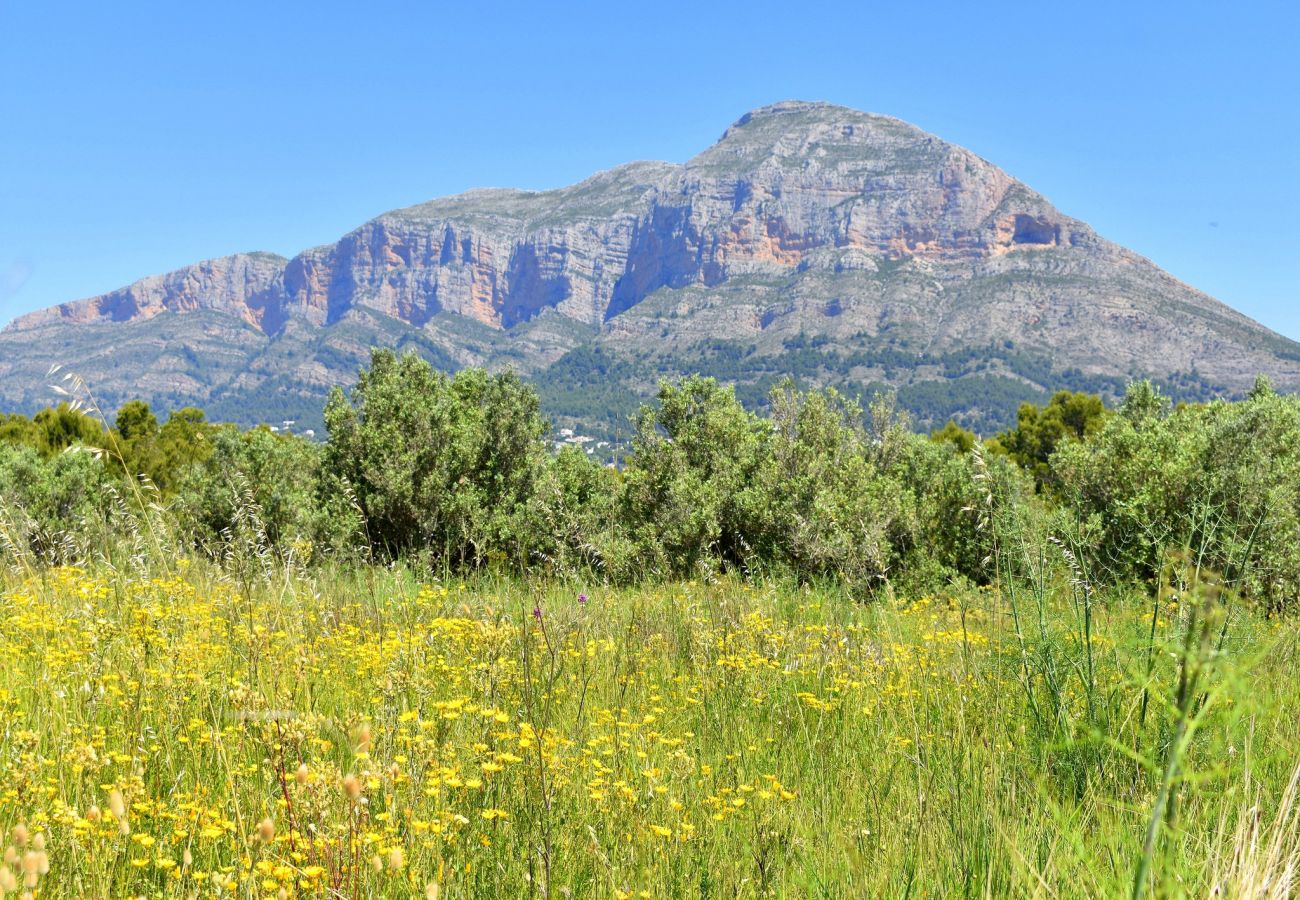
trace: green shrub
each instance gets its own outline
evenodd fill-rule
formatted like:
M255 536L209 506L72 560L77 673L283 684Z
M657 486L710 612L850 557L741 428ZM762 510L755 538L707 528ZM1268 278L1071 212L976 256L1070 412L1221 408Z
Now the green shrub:
M62 452L45 460L32 446L0 446L0 536L9 555L54 564L64 563L87 557L107 534L106 524L120 508L120 498L114 486L115 480L97 456L90 452Z
M616 470L598 463L582 450L570 446L562 449L544 468L528 505L526 515L528 541L525 554L531 570L563 574L582 573L617 582L633 580L636 572L635 549L622 537L618 519L621 477Z
M881 460L883 447L867 437L861 408L832 390L802 394L788 381L771 393L771 428L765 432L760 464L750 486L740 494L759 555L782 564L803 579L834 576L854 586L867 587L887 577L900 549L917 538L913 496Z
M770 426L744 409L731 391L710 378L689 377L676 386L666 382L660 385L657 408L643 407L637 421L637 433L624 475L623 521L647 572L669 575L688 574L714 561L738 564L753 556L753 525L749 507L754 501L744 496L758 472Z
M448 563L480 565L493 559L525 565L530 544L527 510L547 458L542 440L546 430L535 393L512 374L490 375L474 368L450 377L434 371L426 361L411 353L399 359L392 351L374 351L370 371L363 371L350 399L336 388L324 410L329 439L324 466L331 477L351 486L373 545L390 556L414 552L432 553Z
M274 433L264 426L241 432L233 426L223 426L209 433L206 457L183 471L174 508L184 535L211 555L223 555L233 539L250 540L268 552L310 555L315 547L343 548L350 524L346 504L341 498L322 498L317 490L323 449L303 439Z
M1241 403L1222 401L1172 410L1148 384L1133 385L1120 411L1090 441L1063 446L1051 460L1064 505L1087 538L1086 547L1097 569L1113 580L1152 579L1159 573L1167 554L1188 548L1203 566L1221 572L1252 597L1272 607L1293 603L1300 592L1300 400L1275 394L1264 385Z

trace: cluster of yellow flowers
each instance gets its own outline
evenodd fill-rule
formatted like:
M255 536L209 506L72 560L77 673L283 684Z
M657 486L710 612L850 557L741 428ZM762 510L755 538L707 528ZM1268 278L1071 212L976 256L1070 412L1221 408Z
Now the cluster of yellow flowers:
M656 896L684 874L674 855L705 852L743 835L774 841L803 816L806 790L825 791L818 767L839 765L868 741L897 753L928 736L879 710L918 702L927 692L964 689L955 662L965 648L987 645L974 615L960 628L943 602L923 601L900 611L911 632L888 635L861 610L838 622L813 602L786 615L745 587L722 593L692 585L590 603L477 590L462 585L409 587L394 579L383 596L343 585L320 589L303 581L247 586L191 573L142 580L65 568L10 588L0 602L10 663L0 676L0 710L9 726L0 745L0 822L18 823L0 875L0 889L67 896L157 895L352 896L364 893L437 896L513 895L545 879L620 896Z

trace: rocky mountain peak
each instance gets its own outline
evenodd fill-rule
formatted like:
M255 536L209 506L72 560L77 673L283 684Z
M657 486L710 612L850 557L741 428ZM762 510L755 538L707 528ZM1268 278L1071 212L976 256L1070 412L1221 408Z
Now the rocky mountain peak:
M942 153L949 145L913 125L895 118L823 102L789 100L758 108L745 114L729 127L714 146L704 151L696 160L733 157L775 161L793 157L798 165L806 158L806 150L823 147L856 147L858 156L869 156L868 148L892 149L895 153L904 149L914 153L929 149Z
M1117 379L1148 372L1187 372L1226 391L1244 388L1262 371L1281 386L1300 386L1300 348L1172 278L1147 261L1103 239L993 164L899 119L817 102L787 101L752 110L733 123L715 144L684 163L632 162L556 190L481 189L382 214L334 242L287 259L256 252L209 260L102 295L25 316L0 333L0 378L11 401L43 386L40 373L75 352L88 378L140 385L123 374L124 334L140 342L139 367L163 366L158 385L178 384L177 397L187 402L240 394L274 382L315 398L324 384L347 380L371 343L407 343L447 367L487 363L541 374L576 348L698 357L697 347L732 341L779 361L793 335L819 334L839 353L860 354L835 377L895 382L905 365L875 366L870 359L927 359L1015 343L1067 369ZM208 357L220 360L221 376L210 375Z

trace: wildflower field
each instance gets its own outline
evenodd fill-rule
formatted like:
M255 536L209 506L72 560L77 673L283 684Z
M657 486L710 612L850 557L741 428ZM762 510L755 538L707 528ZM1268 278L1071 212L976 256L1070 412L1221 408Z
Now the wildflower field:
M300 571L286 565L250 576L181 561L153 575L62 567L7 576L0 603L6 664L0 674L0 816L9 840L0 889L44 897L521 897L1286 896L1298 857L1291 785L1296 763L1300 680L1295 631L1204 590L1099 597L1070 584L1035 593L974 589L949 596L852 600L833 587L724 580L615 589L515 579L432 582L401 567Z

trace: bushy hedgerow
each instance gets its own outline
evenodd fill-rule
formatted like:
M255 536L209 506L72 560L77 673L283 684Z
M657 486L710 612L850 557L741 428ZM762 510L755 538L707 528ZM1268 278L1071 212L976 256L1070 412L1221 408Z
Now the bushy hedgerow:
M265 429L209 425L199 410L180 410L161 425L145 404L126 404L110 428L68 404L28 418L0 417L0 534L6 553L52 563L103 550L116 536L149 533L155 548L188 546L218 557L235 545L302 559L416 559L441 570L496 567L519 573L573 573L610 582L706 576L720 569L840 582L861 596L900 585L921 591L958 578L981 584L996 578L997 542L1056 539L1082 577L1101 584L1153 580L1174 554L1189 555L1271 609L1296 604L1300 591L1300 401L1260 383L1245 401L1174 407L1148 383L1135 383L1114 412L1090 396L1060 392L1043 407L1023 409L1016 427L987 442L952 424L927 437L913 433L888 397L866 409L834 390L802 392L787 380L771 390L763 417L746 410L732 389L702 376L666 383L637 416L635 439L621 469L609 468L575 447L551 454L536 392L513 375L469 370L446 376L415 356L378 351L350 394L335 390L325 411L329 440L323 445Z
M1093 566L1109 580L1151 579L1158 574L1170 553L1184 553L1242 588L1245 594L1273 607L1294 604L1300 592L1300 399L1276 394L1264 381L1242 402L1219 401L1174 409L1146 382L1131 387L1117 414L1091 440L1066 444L1051 459L1062 507L1074 518Z

